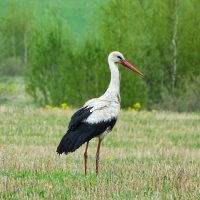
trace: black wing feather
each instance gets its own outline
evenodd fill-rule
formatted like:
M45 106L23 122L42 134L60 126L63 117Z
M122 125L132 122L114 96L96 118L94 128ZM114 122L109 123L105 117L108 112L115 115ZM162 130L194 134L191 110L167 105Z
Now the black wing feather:
M88 115L88 111L89 111L89 113L91 108L87 108L84 110L80 110L75 113L72 117L71 121L74 120L69 126L69 128L67 132L63 137L60 142L59 146L57 147L57 151L59 154L73 152L81 146L81 145L95 137L100 135L106 131L107 129L111 130L114 126L116 122L117 118L113 118L107 121L103 121L98 123L92 124L88 124L90 123L83 122L83 119L86 119ZM76 113L79 112L79 114Z
M88 118L90 114L91 116L92 112L90 112L90 111L92 107L84 107L75 112L71 118L70 123L69 121L68 129L71 130L75 130L77 127L83 120Z

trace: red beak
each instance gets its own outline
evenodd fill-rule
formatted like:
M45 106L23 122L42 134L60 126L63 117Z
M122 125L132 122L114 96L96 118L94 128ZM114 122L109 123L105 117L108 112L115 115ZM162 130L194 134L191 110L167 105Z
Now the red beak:
M138 69L131 65L128 61L124 60L120 63L123 65L133 71L142 76L144 76Z

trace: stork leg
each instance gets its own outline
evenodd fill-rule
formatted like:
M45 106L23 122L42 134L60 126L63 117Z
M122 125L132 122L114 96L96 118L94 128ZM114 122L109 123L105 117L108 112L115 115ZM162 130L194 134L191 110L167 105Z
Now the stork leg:
M89 143L90 142L87 142L84 154L84 162L85 172L85 176L87 173L87 160L88 156L87 151Z
M96 175L98 175L99 168L98 164L99 166L99 160L100 148L102 140L99 138L98 147L97 145L96 159Z

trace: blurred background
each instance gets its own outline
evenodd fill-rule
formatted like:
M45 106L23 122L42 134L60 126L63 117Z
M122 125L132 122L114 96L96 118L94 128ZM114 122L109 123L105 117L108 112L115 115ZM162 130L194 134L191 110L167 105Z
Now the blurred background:
M112 50L117 50L123 53L128 61L144 73L144 79L120 67L121 74L121 87L122 107L126 109L139 102L143 109L153 109L179 111L183 112L190 111L200 111L200 4L199 0L122 0L39 0L0 0L0 104L22 106L59 106L65 102L72 107L80 107L87 99L97 97L105 91L111 78L107 62L107 56Z

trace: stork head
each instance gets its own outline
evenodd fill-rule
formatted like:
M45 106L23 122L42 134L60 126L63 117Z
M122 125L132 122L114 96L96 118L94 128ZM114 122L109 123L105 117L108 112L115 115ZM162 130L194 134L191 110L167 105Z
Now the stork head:
M119 63L133 71L137 73L138 74L143 76L143 75L138 69L133 66L124 58L123 54L117 51L114 51L110 53L108 57L108 61L116 63Z

